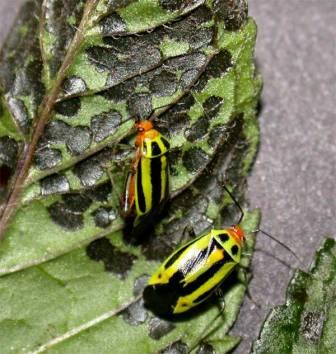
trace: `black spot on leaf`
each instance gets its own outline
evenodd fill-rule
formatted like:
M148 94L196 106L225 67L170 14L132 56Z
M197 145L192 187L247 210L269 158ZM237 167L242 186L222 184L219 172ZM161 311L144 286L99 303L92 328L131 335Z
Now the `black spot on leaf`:
M321 336L325 320L325 314L322 312L305 311L302 315L301 320L301 325L300 329L303 336L308 343L314 344L318 344Z
M53 222L62 227L65 229L73 231L76 230L81 229L83 226L83 215L81 214L75 213L69 210L68 209L65 203L59 202L55 202L54 204L50 205L47 209L51 218Z
M232 30L230 31L238 30L246 21L248 13L248 6L246 0L234 0L236 1L228 0L215 0L213 6L214 11L218 19L224 21L226 31L227 30Z
M59 174L55 174L45 178L40 182L41 190L41 194L44 195L48 195L67 192L70 190L70 186L68 180L64 175Z
M191 69L182 73L181 77L180 78L180 84L183 89L184 89L192 85L199 75L199 71L197 70Z
M170 166L170 171L171 175L176 176L178 175L178 172L177 167L180 162L181 164L182 152L180 149L175 148L170 150L168 158L169 158Z
M6 187L12 174L12 169L8 166L4 164L2 166L0 163L0 203L3 196L4 197Z
M92 46L87 49L87 53L88 57L92 64L96 67L98 72L105 71L111 71L114 67L118 67L119 63L117 57L115 53L112 49L98 46Z
M43 68L43 64L41 58L35 59L29 62L27 66L26 65L25 78L21 82L22 86L21 87L21 92L20 92L22 96L31 96L33 106L35 111L41 102L45 92L45 88L41 80L41 73Z
M171 247L167 247L167 244L165 244L165 240L167 240L167 236L166 235L162 236L152 235L154 236L150 238L148 242L144 243L142 246L142 252L148 260L154 260L163 261L173 250L173 244Z
M170 332L175 328L175 325L172 323L156 317L150 320L149 325L149 336L153 339L158 340Z
M63 143L68 139L72 132L72 128L70 125L59 120L52 120L47 126L39 144L39 147L44 147L45 144L52 144Z
M180 100L177 105L173 106L165 112L162 116L162 120L166 122L169 129L169 133L172 135L177 134L184 130L186 126L188 126L191 119L188 114L189 109L195 103L194 97L190 94L188 94Z
M162 8L166 10L172 11L176 11L181 9L185 6L184 2L183 2L179 0L159 0L159 3Z
M26 134L29 132L30 125L30 121L27 110L22 100L11 97L12 98L9 98L7 102L8 104L8 108L17 124L23 133Z
M103 140L114 133L116 129L120 124L122 118L120 113L116 111L112 110L112 111L102 113L93 117L91 120L91 129L93 133L93 137L96 142L99 142Z
M90 146L91 142L91 132L89 128L85 127L78 126L73 128L72 128L71 132L66 141L66 144L68 149L72 155L78 155L82 153Z
M302 302L302 303L306 302L308 298L308 293L307 295L306 289L305 289L301 287L295 287L292 292L292 297L293 297L295 301Z
M187 112L189 111L184 111L178 112L170 111L168 112L162 116L162 119L167 122L169 127L169 131L172 135L177 134L184 130L186 126L188 126L191 119L190 118ZM171 112L171 114L168 113Z
M81 78L76 76L70 76L63 81L62 88L65 95L71 95L85 92L87 88L86 85L85 81Z
M109 226L110 225L112 221L116 219L116 215L113 209L112 208L104 207L100 207L93 212L92 215L94 218L95 223L97 227L105 228Z
M142 94L134 94L129 98L127 102L130 115L135 117L138 118L144 119L150 116L153 109L152 108L151 96L148 94L140 93Z
M211 20L211 14L209 10L204 6L183 17L180 21L177 21L169 24L169 27L165 29L165 36L173 39L177 41L182 41L187 42L192 49L198 49L207 45L212 41L213 33L213 28L209 26L200 26L210 20Z
M208 82L207 77L205 72L203 72L200 76L197 81L193 87L193 88L196 92L200 92L201 91L206 87L207 83Z
M205 116L198 118L196 122L190 128L185 131L185 135L188 141L193 142L207 134L209 126L209 122L207 118Z
M90 243L86 250L88 257L96 261L102 261L104 264L105 270L117 274L120 278L125 278L126 274L131 268L136 258L135 256L129 253L123 252L119 250L114 246L110 242L107 238L101 238Z
M62 159L62 152L56 149L47 148L43 148L37 150L34 157L34 162L37 167L41 170L43 170L55 167Z
M67 194L62 196L62 198L66 206L67 210L74 213L82 213L86 211L90 206L92 202L91 199L86 196L82 194L78 194L72 193L74 194Z
M211 128L209 136L208 138L207 141L209 145L209 146L214 147L224 138L225 134L229 134L228 133L227 127L226 127L222 125L217 125Z
M190 40L189 45L194 49L199 49L206 45L211 43L213 35L213 31L212 28L201 28L196 31L190 38Z
M87 49L88 58L98 71L107 71L111 72L107 80L107 86L113 86L120 83L128 78L133 77L141 72L145 72L150 69L156 67L161 61L161 53L156 42L154 33L142 36L140 41L138 36L130 36L118 38L104 37L103 40L107 47L94 46Z
M2 193L3 193L5 188L6 188L12 173L12 170L6 165L0 165L0 200L1 202Z
M176 92L177 86L177 82L176 84L177 79L176 75L170 72L164 71L161 72L161 73L153 77L151 81L150 82L150 90L151 90L153 94L160 96L169 96Z
M204 72L203 72L194 86L194 88L197 92L202 91L205 87L207 83L210 78L215 78L223 76L227 71L228 69L232 67L232 57L229 51L224 49L218 54L211 59Z
M232 57L229 51L223 49L220 53L215 56L214 57L210 62L208 66L207 65L206 73L208 77L221 77L231 66L232 68Z
M176 108L176 111L183 111L187 110L192 106L194 105L195 101L195 100L194 96L190 93L188 94L187 94L180 100L178 104L178 108Z
M184 354L188 353L188 346L183 342L179 340L171 344L167 347L159 352L162 354Z
M76 115L80 109L81 105L81 103L80 98L76 97L70 99L59 102L55 105L55 111L60 114L67 117L71 117Z
M130 4L138 0L107 0L107 4L111 10L117 9L128 6Z
M183 164L187 169L190 172L195 173L199 170L204 167L204 165L208 162L209 158L207 154L201 148L197 147L192 147L192 148L186 151L183 155Z
M218 113L223 103L223 98L221 97L215 96L211 96L203 103L203 107L206 115L207 117L211 118L215 117Z
M197 53L193 53L180 56L175 58L169 59L165 62L165 67L170 68L174 70L178 70L183 72L186 71L193 69L199 69L203 67L206 63L206 57L203 53L195 52Z
M44 29L53 36L52 51L49 56L45 57L45 62L48 66L52 78L56 75L64 59L65 53L74 34L79 25L84 5L83 1L67 0L68 1L60 0L50 2L45 8L45 14Z
M149 278L149 276L147 275L143 275L135 279L134 284L133 291L133 295L136 296L141 295L143 291L148 282Z
M104 98L117 102L124 101L134 92L134 89L135 85L133 80L128 80L124 82L114 86L100 93Z
M101 168L100 162L95 160L96 159L88 159L76 165L74 169L74 173L79 179L82 185L86 187L90 187L95 185L103 175L104 172L102 166Z
M177 207L182 209L187 210L190 208L190 201L193 200L194 202L195 198L192 191L189 189L188 189L176 197L176 203ZM175 203L175 200L174 201Z
M125 321L131 325L135 326L145 322L147 318L148 314L144 306L143 300L142 298L137 301L136 302L131 304L127 309L121 312L122 317Z
M0 68L1 84L3 91L8 95L8 102L17 97L24 97L29 101L29 105L34 114L39 104L41 95L44 93L44 88L41 82L41 71L42 67L38 31L39 27L38 23L41 16L41 3L30 1L24 3L19 13L19 25L13 27L9 33L9 36L0 55L1 66ZM29 124L27 119L27 126L16 114L15 119L18 125L26 132L25 128L28 128ZM22 31L23 28L30 30ZM23 123L24 127L19 123ZM37 16L32 16L33 13Z
M190 17L194 23L201 24L208 22L212 20L212 13L210 9L206 6L204 5L202 5L192 12Z
M86 195L93 200L101 202L106 202L110 198L112 190L112 185L110 181L100 184L93 188L89 189L86 191Z
M16 166L18 147L18 143L13 139L3 136L5 137L0 137L0 165L5 165L12 169Z
M191 6L196 3L197 3L197 0L189 0L185 1L175 0L159 0L159 3L161 7L165 10L171 11L175 11L182 10L187 7Z
M121 18L117 12L114 12L104 18L100 22L102 33L105 35L112 35L117 34L126 30L127 26L123 19Z
M215 354L215 350L214 349L210 344L206 343L201 343L196 353L197 354Z

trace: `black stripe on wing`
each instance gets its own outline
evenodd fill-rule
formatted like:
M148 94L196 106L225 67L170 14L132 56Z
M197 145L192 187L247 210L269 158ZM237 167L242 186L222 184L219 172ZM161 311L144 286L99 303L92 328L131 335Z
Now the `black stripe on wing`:
M146 211L146 204L145 197L143 189L142 180L142 161L140 161L139 165L138 163L137 174L137 190L138 202L139 208L142 213L145 213Z

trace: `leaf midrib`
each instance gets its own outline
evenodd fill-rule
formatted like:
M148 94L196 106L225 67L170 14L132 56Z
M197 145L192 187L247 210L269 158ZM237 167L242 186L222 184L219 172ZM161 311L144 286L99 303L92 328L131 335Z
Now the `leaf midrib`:
M83 12L83 15L80 24L68 49L63 62L58 72L53 86L47 94L43 98L36 117L33 123L33 132L30 142L25 144L22 150L22 154L18 161L13 186L10 190L4 204L5 206L0 208L1 213L0 220L0 241L5 237L5 233L11 219L17 208L22 192L22 188L27 177L29 169L32 163L34 154L39 140L43 133L60 91L61 85L74 58L83 41L85 29L91 14L98 4L98 0L88 0Z

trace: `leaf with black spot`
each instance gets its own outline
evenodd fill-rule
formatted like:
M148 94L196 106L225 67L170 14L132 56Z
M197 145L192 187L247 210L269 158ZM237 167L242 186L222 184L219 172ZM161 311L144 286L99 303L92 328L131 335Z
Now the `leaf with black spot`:
M214 297L187 321L170 324L158 321L144 307L140 296L149 276L162 260L180 243L185 226L194 225L197 235L212 227L235 223L239 214L221 186L226 183L242 203L248 173L256 152L259 133L255 115L261 84L252 62L256 28L252 19L247 19L243 1L185 1L105 0L69 1L63 0L27 1L0 55L0 82L3 95L0 107L0 227L3 240L0 246L1 289L0 300L5 312L0 323L9 350L73 352L77 350L137 353L175 350L186 351L194 347L201 353L205 351L226 352L236 346L240 339L226 335L237 315L246 289L238 280L224 286L226 306L224 317L220 319L220 329L204 340L204 330L217 314ZM134 150L133 118L148 118L153 112L159 118L153 123L171 142L171 201L153 229L136 247L126 242L122 234L124 223L120 217L119 198ZM243 224L247 232L256 229L259 213L248 213ZM252 253L254 239L248 234L247 252ZM129 143L130 149L119 148L118 142ZM250 263L247 256L242 263Z
M281 353L293 352L302 353L333 353L336 343L334 332L335 328L335 321L336 257L336 243L334 239L327 239L322 246L317 252L313 264L308 272L296 271L288 287L286 304L275 307L269 314L264 324L260 334L260 338L254 343L253 353L270 353L268 352Z

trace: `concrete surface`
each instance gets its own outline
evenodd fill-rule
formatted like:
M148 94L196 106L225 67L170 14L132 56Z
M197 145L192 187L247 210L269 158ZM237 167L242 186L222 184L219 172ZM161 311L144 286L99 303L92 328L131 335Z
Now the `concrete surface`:
M335 179L336 169L336 119L335 115L336 73L336 0L293 0L289 1L267 0L249 0L250 15L254 17L259 27L256 54L258 67L264 78L264 87L262 97L262 109L260 117L261 135L261 144L258 157L249 181L249 196L251 207L260 207L263 213L262 228L268 231L291 247L303 261L306 268L311 263L315 250L322 242L326 235L335 237L336 191ZM274 259L259 252L254 257L252 268L254 277L249 288L254 300L266 309L276 304L284 302L287 283L292 272ZM248 338L238 349L236 353L248 353L248 340L257 336L265 311L258 311L248 298L232 333ZM287 252L259 233L257 248L266 250L290 262L294 267L299 265Z

